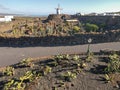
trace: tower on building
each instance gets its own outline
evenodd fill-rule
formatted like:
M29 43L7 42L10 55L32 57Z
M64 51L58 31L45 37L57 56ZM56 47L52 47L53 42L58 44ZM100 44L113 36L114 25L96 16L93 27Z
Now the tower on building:
M59 3L57 8L54 9L56 9L56 13L57 15L61 14L62 7L61 9Z

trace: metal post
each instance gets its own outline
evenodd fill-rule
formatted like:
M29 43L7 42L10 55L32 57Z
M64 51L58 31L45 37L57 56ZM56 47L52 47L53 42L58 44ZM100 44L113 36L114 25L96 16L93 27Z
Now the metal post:
M88 40L88 44L87 55L91 54L90 53L90 45L92 41L92 39L90 37Z
M88 45L87 54L91 53L90 52L90 42Z

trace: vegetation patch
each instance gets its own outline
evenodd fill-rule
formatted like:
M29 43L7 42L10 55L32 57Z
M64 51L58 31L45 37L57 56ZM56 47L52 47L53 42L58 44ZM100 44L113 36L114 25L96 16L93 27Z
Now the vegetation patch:
M45 90L43 89L50 90L66 90L64 89L70 90L95 90L98 88L100 88L102 90L116 90L120 88L120 83L119 85L120 80L120 76L119 69L120 71L119 61L120 55L115 52L117 51L114 51L115 54L108 53L104 53L104 50L103 52L93 53L75 54L55 55L55 56L44 58L35 60L29 59L31 58L25 59L24 59L20 62L17 64L7 67L1 72L2 74L0 77L0 89L3 90ZM84 85L87 88L85 89L84 89ZM108 60L108 62L105 61Z

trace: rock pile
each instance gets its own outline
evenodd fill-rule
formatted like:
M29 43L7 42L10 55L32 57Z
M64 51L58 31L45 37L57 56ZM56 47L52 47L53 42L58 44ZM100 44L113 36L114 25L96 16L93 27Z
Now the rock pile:
M64 20L72 18L71 17L71 16L66 14L62 14L58 15L54 14L50 14L52 15L49 15L46 21L47 22L53 21L54 22L57 24L60 24L64 22Z

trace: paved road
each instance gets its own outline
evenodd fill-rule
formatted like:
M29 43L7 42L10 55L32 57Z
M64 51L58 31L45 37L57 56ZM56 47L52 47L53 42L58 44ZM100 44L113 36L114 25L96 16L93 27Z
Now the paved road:
M74 46L67 46L51 47L34 47L18 48L4 47L0 47L0 67L1 67L13 64L18 62L24 58L31 57L39 57L53 55L59 54L72 53L86 52L87 46L88 45L78 45ZM91 44L90 48L92 49L90 50L95 52L100 50L101 49L107 49L120 50L120 42L116 42L112 43L108 43L96 44Z

